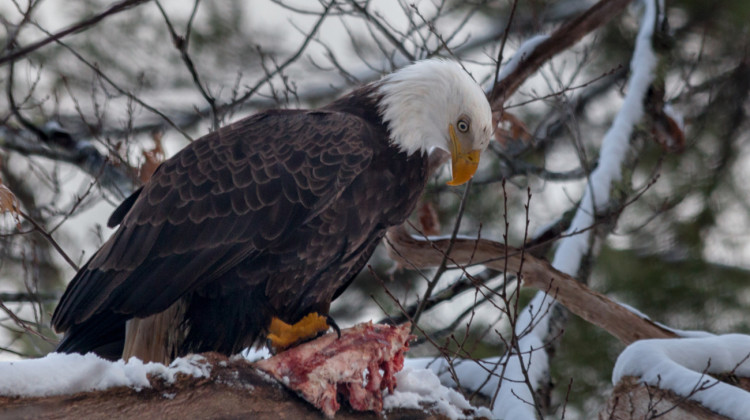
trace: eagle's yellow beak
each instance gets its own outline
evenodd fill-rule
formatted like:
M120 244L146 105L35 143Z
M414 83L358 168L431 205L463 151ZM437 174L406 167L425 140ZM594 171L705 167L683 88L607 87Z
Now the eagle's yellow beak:
M463 150L454 129L453 125L449 124L449 132L451 141L452 173L452 180L447 183L448 185L455 186L463 184L467 182L472 178L476 171L479 163L481 150L472 150L468 152Z

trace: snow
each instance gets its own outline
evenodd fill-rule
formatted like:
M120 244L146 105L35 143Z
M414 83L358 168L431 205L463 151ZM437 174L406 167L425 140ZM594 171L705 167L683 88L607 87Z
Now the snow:
M144 363L135 357L126 362L121 360L114 362L103 359L92 353L85 355L52 353L42 358L5 362L0 362L0 396L17 397L17 396L36 397L71 394L123 386L139 390L150 387L149 376L159 378L170 384L176 380L177 374L183 374L198 377L208 377L210 373L210 365L203 363L205 359L199 355L176 359L169 367L156 363Z
M582 260L589 250L590 228L594 223L595 210L608 204L611 185L621 179L621 171L634 127L643 115L643 99L652 80L657 60L650 44L657 17L657 1L661 11L664 6L660 0L645 1L645 11L635 45L635 49L631 63L631 76L628 90L622 106L603 139L597 168L590 174L589 183L569 229L557 248L552 265L557 269L573 276L577 275ZM479 391L490 396L499 388L492 412L494 418L536 419L536 409L529 402L533 401L532 391L524 380L524 369L534 390L546 379L549 366L547 355L543 350L549 326L549 309L553 300L543 292L539 292L519 314L515 329L519 339L518 349L498 358L492 358L481 361L466 360L455 364L455 373L464 388L473 391ZM528 39L501 70L498 76L501 80L512 72L539 44L549 38L545 34ZM423 359L408 359L406 365L415 368L428 368L438 374L443 383L452 386L456 385L448 371L445 360ZM488 379L488 371L495 373Z
M499 81L504 79L516 69L523 59L524 61L534 50L537 46L548 39L549 39L549 35L537 35L525 41L519 48L508 62L499 70L497 79ZM490 81L494 84L494 80Z
M162 379L169 384L174 383L179 373L199 378L210 376L211 368L202 356L192 355L177 359L168 366L156 363L145 363L134 357L127 362L120 360L114 362L103 359L92 353L85 355L52 353L42 358L4 362L0 362L0 396L11 397L44 397L102 390L115 387L129 387L138 391L151 387L149 377ZM417 368L407 367L396 375L398 385L393 394L386 395L383 408L390 409L400 407L422 409L428 408L451 419L471 418L475 416L492 417L491 412L485 407L475 408L457 391L442 385L434 372L420 367L425 363L419 362ZM266 356L263 352L248 354L253 358ZM164 398L173 399L176 393L163 393Z
M438 413L442 414L451 419L458 419L467 418L464 412L475 413L467 417L472 418L476 416L492 418L492 413L485 407L475 408L456 390L443 386L440 379L433 371L419 367L415 368L408 367L412 359L407 359L405 368L396 374L397 386L393 393L385 396L384 401L384 409L405 408L420 409L429 408ZM422 362L426 359L414 359ZM416 365L421 366L419 361Z
M708 335L698 338L662 339L641 340L628 346L619 357L614 368L612 382L616 383L626 376L633 376L650 385L671 390L682 396L688 396L715 412L736 419L750 419L750 393L711 378L705 374L730 372L743 377L750 377L750 336L737 334L716 336ZM38 397L69 394L125 386L138 390L150 387L149 375L173 384L179 373L196 377L210 377L210 367L200 355L176 359L169 367L155 363L144 363L134 357L127 362L122 361L110 362L92 354L85 355L52 353L43 358L0 363L0 396ZM405 368L396 375L398 385L392 394L387 395L384 400L384 409L405 408L423 409L429 408L452 419L470 418L476 416L495 418L502 416L496 411L474 407L457 391L445 385L455 386L444 359L420 358L405 360ZM454 367L463 387L491 395L498 385L496 377L485 384L488 370L499 373L500 357L480 361L464 360L454 362ZM503 418L525 418L527 414L515 395L511 401L500 394L495 406L507 406L502 414ZM519 359L513 356L504 375L506 381L522 380L522 376L514 374ZM175 394L164 394L165 398L173 398ZM531 367L537 362L531 357ZM541 341L533 349L540 348Z
M527 371L530 378L540 378L546 373L540 370L548 366L546 354L543 350L542 336L536 331L546 331L546 327L542 329L531 329L519 345L522 353L522 357L515 353L510 353L500 357L485 358L481 360L461 359L453 360L451 368L445 359L425 358L406 359L404 368L419 369L428 369L437 375L444 385L454 387L458 386L472 392L479 392L488 397L492 397L500 386L490 418L522 419L527 418L536 419L535 408L526 402L534 401L531 391L525 383L523 369ZM543 296L547 302L537 302L538 307L546 308L551 301L549 297ZM451 369L459 379L460 385L455 382ZM541 321L546 322L548 318L536 316ZM519 321L530 322L520 318Z
M588 251L590 236L589 228L594 224L595 209L607 205L612 183L621 179L621 171L623 162L629 147L629 140L635 126L643 115L643 100L653 79L657 60L651 46L651 42L657 10L656 0L644 1L646 8L636 41L635 49L631 63L631 76L627 93L621 108L603 139L597 168L591 173L588 186L570 227L566 233L575 235L565 237L561 242L553 261L554 267L573 276L577 274L582 258Z
M250 362L254 362L272 357L270 351L264 346L260 348L251 347L245 349L236 356L233 356L232 361L238 356L247 360Z
M652 322L658 326L675 334L680 337L687 338L695 338L714 337L715 335L711 333L705 331L695 330L683 330L674 328L653 320L647 315L643 313L637 309L629 305L615 300L616 303L632 312L641 318L648 320Z
M699 338L655 339L637 341L629 346L620 354L614 368L612 381L615 385L625 376L638 377L644 383L664 389L671 390L681 396L688 397L715 412L734 419L750 419L750 393L707 376L707 374L732 372L739 376L750 377L750 335L732 334Z
M659 1L659 10L663 10L662 0L647 0L631 63L631 76L623 104L603 139L597 168L590 175L589 182L579 207L564 238L560 243L555 253L552 264L557 269L573 276L578 274L580 264L590 247L590 228L594 223L595 210L607 206L612 183L621 179L621 169L629 147L629 141L634 128L643 115L643 100L652 81L657 59L651 47L651 41L657 17L657 1ZM527 419L536 419L536 409L528 402L533 401L531 391L525 382L513 380L522 376L521 365L527 368L529 381L536 390L545 379L549 368L546 352L540 351L547 336L550 298L540 290L530 304L520 312L515 329L519 337L520 354L504 356L510 358L503 383L499 390L493 412L497 417ZM543 40L536 36L530 40L517 52L525 55ZM517 65L514 57L508 65Z
M685 127L684 116L673 107L671 103L666 103L663 108L664 113L673 120L677 124L680 129L684 131Z

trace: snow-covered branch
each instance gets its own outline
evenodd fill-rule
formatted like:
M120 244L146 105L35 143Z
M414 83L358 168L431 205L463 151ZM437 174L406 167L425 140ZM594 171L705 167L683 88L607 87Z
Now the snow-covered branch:
M663 5L657 5L658 0L645 0L645 9L630 65L631 71L627 93L621 108L603 139L597 168L590 175L588 185L565 237L560 241L552 263L553 267L572 276L577 276L581 263L590 252L592 244L591 228L595 223L595 215L608 204L612 184L621 179L623 167L630 144L630 140L634 127L643 116L643 103L654 76L657 59L651 45L654 29L659 18L658 10L663 10ZM548 355L542 350L543 344L549 341L549 315L550 297L541 290L521 312L514 329L519 338L517 357L520 362L511 366L526 366L529 381L535 391L540 388L549 371ZM536 418L536 411L525 402L533 400L531 391L526 383L512 380L522 372L510 369L510 380L505 380L499 391L498 401L506 401L506 405L495 404L496 413L502 417L512 412L521 411L526 413L525 418Z
M574 19L568 21L547 37L535 37L533 44L522 50L520 55L510 61L516 60L510 72L502 70L502 76L493 88L489 96L493 110L501 110L504 103L518 88L527 78L533 74L552 57L576 44L582 38L608 22L623 11L632 0L602 0Z
M589 177L589 183L570 227L559 245L551 267L538 278L547 279L557 270L570 276L577 276L582 259L591 251L591 228L595 223L595 214L609 203L611 184L620 180L633 129L643 115L643 101L653 78L656 57L651 47L652 35L658 18L656 1L647 1L631 64L631 75L627 94L620 110L602 142L599 164ZM576 313L587 319L603 313L612 314L609 310L590 312L575 304L575 297L580 295L566 293L568 286L558 289L559 283L535 282L529 268L540 264L531 257L520 254L511 254L510 260L524 260L509 264L508 270L518 269L521 278L528 284L535 284L541 290L526 308L521 311L515 323L515 334L518 338L517 346L502 358L477 362L468 362L467 375L473 375L471 371L494 371L495 376L488 381L496 387L489 387L483 382L485 389L499 389L494 408L495 415L505 418L536 418L536 408L530 402L535 401L532 392L538 389L548 374L548 360L543 348L554 337L549 337L549 309L556 298ZM520 67L538 55L537 50L556 37L536 37L519 51L521 59L511 59L512 68L504 73L501 82L519 71ZM473 247L467 246L468 256L449 255L456 264L481 263L493 268L499 258L510 253L497 247L494 259L482 253L482 247L475 243ZM392 254L399 254L405 262L414 264L415 252L403 249ZM591 293L588 297L595 296L589 303L606 301L605 297ZM656 334L671 335L651 323ZM619 305L612 303L609 307L632 314ZM478 365L505 366L502 371ZM430 246L439 250L440 246L433 241ZM636 340L645 336L636 336L624 341ZM507 262L503 261L497 268L502 269ZM631 327L627 322L619 328ZM497 85L493 95L499 95ZM410 242L401 236L403 242ZM501 371L502 379L497 376ZM586 287L578 283L577 287ZM390 239L394 242L394 234Z
M696 338L662 339L643 340L632 344L621 353L613 370L612 381L615 386L626 377L632 376L651 386L672 391L678 395L698 402L712 411L733 419L750 419L750 392L720 381L709 375L728 374L746 378L750 377L750 336L737 334Z

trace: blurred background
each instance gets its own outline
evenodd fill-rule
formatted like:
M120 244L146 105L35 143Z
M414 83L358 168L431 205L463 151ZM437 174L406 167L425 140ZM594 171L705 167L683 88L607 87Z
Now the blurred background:
M312 108L415 60L436 56L457 58L481 85L491 90L499 61L505 64L523 42L539 34L549 34L594 4L588 0L464 1L311 1L261 0L190 1L6 0L0 4L0 58L18 55L0 64L0 180L15 195L23 217L8 211L0 216L0 359L40 357L52 350L58 337L49 329L49 318L76 265L82 265L112 233L105 223L115 205L149 177L160 161L216 127L266 108ZM743 0L667 0L665 18L652 43L660 61L646 103L646 115L631 139L632 147L621 182L613 187L611 204L598 217L590 255L578 278L597 290L677 329L749 333L750 285L750 150L748 142L748 96L750 92L750 4ZM545 64L504 103L504 117L467 196L459 234L496 240L517 247L532 242L531 252L549 259L583 192L588 174L596 167L601 140L623 102L641 11L636 1L627 10ZM400 319L401 310L433 297L418 324L427 335L413 354L486 357L504 354L515 299L485 298L471 283L478 280L495 290L516 288L514 277L474 267L465 274L456 269L439 275L396 267L381 248L351 288L336 301L332 316L344 327L363 320ZM603 406L615 359L624 346L606 332L564 312L560 318L561 332L552 336L551 385L545 410L550 417L586 418ZM428 233L447 235L454 229L464 189L447 187L445 170L432 179L412 224ZM82 21L81 29L29 52L23 48ZM534 292L521 290L520 307ZM428 280L436 283L431 296L425 296Z

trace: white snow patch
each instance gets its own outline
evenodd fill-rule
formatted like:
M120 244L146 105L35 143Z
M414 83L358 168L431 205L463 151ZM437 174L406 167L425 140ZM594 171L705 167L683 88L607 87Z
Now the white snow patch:
M548 329L549 310L554 301L543 292L539 292L519 315L516 326L516 330L520 337L518 344L521 354L515 352L507 353L500 358L485 359L481 366L475 362L468 360L454 367L462 385L474 391L479 386L484 385L480 392L491 397L499 386L492 412L495 418L520 419L536 419L536 413L533 405L529 404L534 398L524 379L524 369L531 384L536 387L547 377L548 361L544 346ZM495 372L487 381L488 371Z
M663 108L664 113L672 119L677 124L680 129L684 131L685 127L684 116L673 107L671 103L666 103Z
M452 419L472 418L478 416L492 418L491 412L485 407L474 407L456 390L443 386L440 380L433 371L421 368L412 368L407 366L395 375L397 382L397 386L393 393L385 396L384 401L384 409L405 408L420 409L429 408ZM472 414L466 415L465 411ZM406 359L408 365L410 359Z
M405 366L414 369L428 369L438 375L442 383L449 386L456 386L491 397L495 394L496 390L500 387L490 418L522 419L529 418L535 419L534 408L526 403L518 403L522 401L534 401L531 392L525 383L523 369L527 371L532 384L537 383L543 379L548 364L542 335L547 329L546 325L548 318L539 314L547 311L553 299L540 292L529 305L529 310L521 313L518 323L525 322L528 326L532 321L524 317L531 317L533 307L533 323L542 322L544 326L529 330L519 344L522 354L511 353L498 357L486 358L479 361L468 359L458 359L453 361L452 368L461 383L456 385L446 359L425 358L405 359Z
M270 352L264 345L262 348L254 348L250 347L245 349L237 355L233 356L230 360L234 361L240 358L243 358L250 362L254 362L266 359L272 356Z
M497 79L499 81L504 79L517 68L519 64L529 56L539 44L549 39L549 35L539 35L532 37L522 43L511 59L500 69ZM494 85L494 79L490 82Z
M603 139L597 168L592 173L583 198L570 227L566 233L574 235L563 238L555 254L553 264L556 268L573 276L577 274L583 256L587 252L590 233L589 227L594 223L595 209L604 206L608 203L611 184L621 178L622 165L629 147L629 140L635 125L643 116L643 100L654 76L657 59L651 45L653 30L657 16L656 2L662 0L645 0L645 11L636 41L634 53L630 64L631 76L623 104Z
M71 394L123 386L130 387L138 390L151 387L148 376L161 378L168 383L174 383L178 373L199 377L206 377L210 375L211 367L202 356L193 355L177 359L168 367L158 363L145 363L133 357L127 363L122 360L114 362L103 359L92 353L85 355L52 353L42 358L5 362L0 362L0 396L21 397L38 397Z
M620 354L613 370L612 383L616 384L625 376L633 376L650 385L669 390L698 402L713 411L733 419L750 419L750 392L738 388L714 379L706 374L732 372L743 377L750 377L750 335L731 334L699 338L659 339L640 340L630 345Z
M643 313L637 309L625 303L620 302L613 299L616 303L633 313L642 318L650 321L662 328L663 328L674 333L680 337L685 338L698 338L713 337L716 335L705 331L697 330L683 330L674 328L653 320L647 315Z

